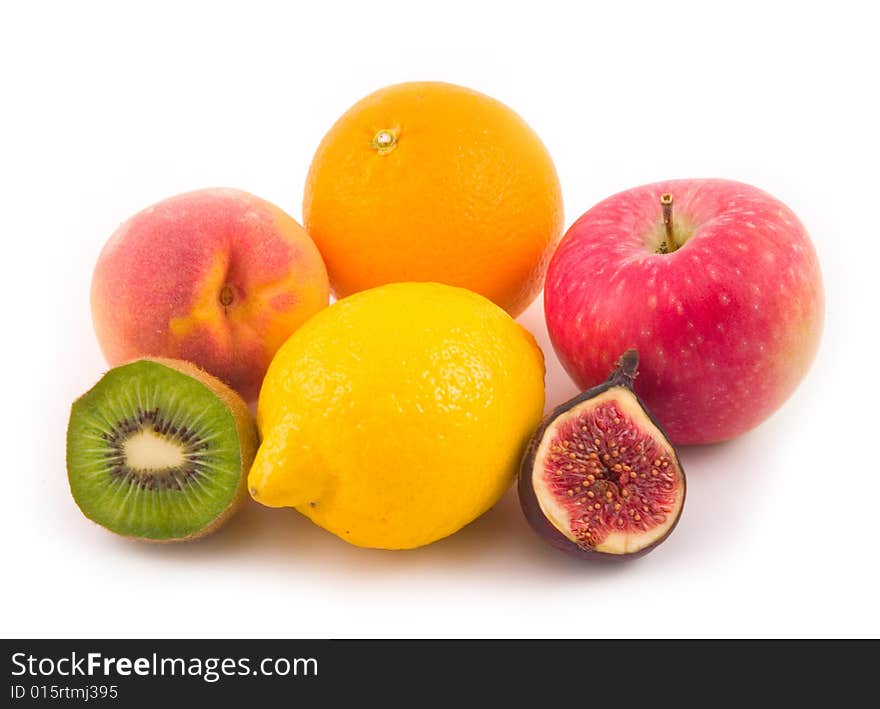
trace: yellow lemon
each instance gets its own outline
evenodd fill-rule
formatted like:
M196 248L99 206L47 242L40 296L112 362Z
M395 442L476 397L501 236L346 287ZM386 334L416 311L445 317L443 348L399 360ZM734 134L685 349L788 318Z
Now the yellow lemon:
M510 485L527 440L541 420L544 401L544 357L531 335L500 308L481 296L464 289L432 283L398 283L367 290L344 299L314 316L281 346L270 366L258 400L258 422L263 439L249 476L249 491L257 501L272 507L292 506L323 528L358 546L392 549L416 548L452 534L490 508Z

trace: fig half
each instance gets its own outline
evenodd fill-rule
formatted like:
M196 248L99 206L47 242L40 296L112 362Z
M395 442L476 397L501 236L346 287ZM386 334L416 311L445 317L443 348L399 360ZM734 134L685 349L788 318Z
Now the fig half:
M658 422L653 418L633 391L638 364L638 353L635 349L626 351L606 382L585 392L556 408L542 423L529 443L521 465L518 487L520 502L526 517L533 529L552 546L590 560L621 560L644 555L661 543L675 527L682 512L686 490L685 475L675 450Z

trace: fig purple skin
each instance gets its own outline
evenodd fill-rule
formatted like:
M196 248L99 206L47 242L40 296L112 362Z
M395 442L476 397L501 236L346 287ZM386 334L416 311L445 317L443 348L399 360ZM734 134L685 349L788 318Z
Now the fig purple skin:
M632 384L638 370L638 352L629 349L607 381L579 395L550 412L533 436L521 462L518 484L520 504L531 527L551 546L587 560L614 562L642 557L663 542L677 525L685 501L686 481L678 455L661 427L633 391Z

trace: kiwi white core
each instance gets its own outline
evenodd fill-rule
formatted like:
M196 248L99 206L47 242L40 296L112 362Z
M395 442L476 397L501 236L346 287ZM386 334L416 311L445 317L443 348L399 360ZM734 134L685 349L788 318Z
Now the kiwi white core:
M184 449L177 443L157 435L150 430L142 430L128 437L123 443L123 449L128 467L134 470L149 471L156 471L182 467L186 460Z

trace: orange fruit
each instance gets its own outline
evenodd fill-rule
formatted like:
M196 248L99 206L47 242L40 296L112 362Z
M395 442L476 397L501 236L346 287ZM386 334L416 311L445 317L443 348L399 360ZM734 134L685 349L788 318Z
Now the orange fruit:
M561 190L552 159L535 132L509 107L481 93L455 85L436 82L413 82L386 87L359 101L334 124L317 149L307 179L303 207L304 225L325 259L332 288L338 297L387 283L406 281L434 281L467 288L492 300L514 316L522 312L540 291L547 263L564 225Z

